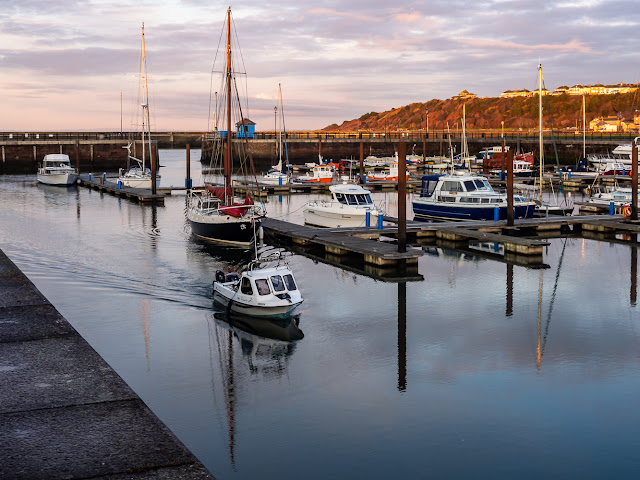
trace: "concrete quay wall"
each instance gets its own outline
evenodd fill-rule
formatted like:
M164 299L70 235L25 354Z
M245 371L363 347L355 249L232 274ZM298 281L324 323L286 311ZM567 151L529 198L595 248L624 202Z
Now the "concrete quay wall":
M161 478L190 479L212 479L211 474L180 441L149 409L121 378L74 329L4 253L0 250L0 452L0 479L89 478L116 478L139 479Z

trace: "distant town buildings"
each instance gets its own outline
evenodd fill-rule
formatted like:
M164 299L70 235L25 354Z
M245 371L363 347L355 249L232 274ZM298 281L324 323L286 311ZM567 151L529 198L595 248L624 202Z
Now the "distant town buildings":
M596 132L632 133L638 133L640 130L640 112L636 111L632 119L623 118L622 115L615 116L594 118L589 124L589 130Z
M573 95L604 95L628 93L634 92L638 89L638 85L620 83L617 85L604 85L600 84L594 85L575 85L571 87L563 85L550 92L546 89L542 90L543 95L549 94L554 95L560 95L564 94ZM500 98L529 97L538 94L538 90L531 91L525 89L521 90L508 90L500 94Z

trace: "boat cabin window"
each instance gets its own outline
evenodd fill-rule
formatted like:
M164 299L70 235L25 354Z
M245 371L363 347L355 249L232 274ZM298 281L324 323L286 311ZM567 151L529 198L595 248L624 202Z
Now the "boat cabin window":
M448 181L444 180L441 189L441 191L453 192L457 192L462 191L462 187L460 183L461 182L453 181Z
M369 194L359 194L355 196L357 200L360 205L368 205L372 203L371 198Z
M336 193L336 198L339 203L343 204L347 204L347 201L344 195L345 194L340 193Z
M253 291L249 278L245 277L242 278L241 287L241 293L244 294L249 295L253 295Z
M347 204L352 205L357 205L358 203L356 199L356 196L352 194L346 194L345 196L347 199Z
M255 282L256 287L259 294L260 295L269 295L271 292L267 279L256 279Z
M284 276L284 280L288 291L295 291L297 288L292 274L288 274Z
M464 182L465 187L467 191L467 192L471 192L477 189L475 182L473 180L469 180Z
M425 176L422 180L422 184L421 197L431 197L437 185L438 181L438 176Z
M271 281L274 291L279 292L281 292L285 290L285 286L282 277L279 275L275 275L270 277Z

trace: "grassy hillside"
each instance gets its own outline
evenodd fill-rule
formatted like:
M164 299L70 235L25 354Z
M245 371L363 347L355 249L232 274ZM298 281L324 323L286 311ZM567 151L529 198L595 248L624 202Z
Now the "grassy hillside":
M456 99L441 100L434 99L424 103L415 103L383 112L369 112L357 119L345 121L340 125L334 124L326 127L322 130L339 131L373 130L377 131L402 129L413 130L424 128L425 109L429 111L429 129L445 129L448 121L450 129L455 129L457 124L461 128L463 104L466 104L466 129L500 129L503 120L505 129L536 129L538 125L538 95L527 98L478 98L462 100ZM631 94L595 95L586 97L586 118L587 124L596 117L609 116L620 114L624 117L631 118L635 108L640 108L638 104L640 94ZM582 119L582 97L563 94L556 96L548 95L548 100L553 128L581 127ZM547 104L543 96L544 125L547 129L549 122Z

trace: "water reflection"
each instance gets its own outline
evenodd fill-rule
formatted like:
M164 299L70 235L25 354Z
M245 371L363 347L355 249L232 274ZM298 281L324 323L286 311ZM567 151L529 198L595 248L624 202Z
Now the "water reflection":
M300 315L281 320L261 319L224 311L214 312L209 323L209 346L212 375L218 369L220 372L226 418L227 437L229 457L232 468L236 471L236 460L237 402L241 388L245 383L243 373L248 366L249 375L259 375L263 378L276 378L282 376L286 371L288 363L296 348L296 342L303 339L305 334L299 329ZM236 365L234 351L235 345L239 346L242 357L246 362L246 366ZM212 376L212 385L214 397L216 389L215 380Z

